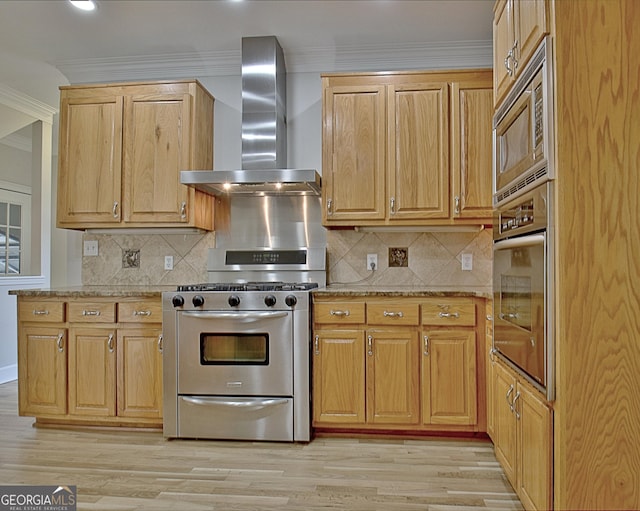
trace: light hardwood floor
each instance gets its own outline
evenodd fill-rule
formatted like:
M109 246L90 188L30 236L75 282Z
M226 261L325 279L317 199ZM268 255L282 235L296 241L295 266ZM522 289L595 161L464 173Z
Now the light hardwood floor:
M491 443L480 440L364 440L336 438L318 438L307 444L177 440L165 440L160 432L33 428L33 418L17 417L17 383L0 384L0 484L77 485L78 510L123 511L133 510L178 511L222 510L283 510L430 511L523 509L495 459Z

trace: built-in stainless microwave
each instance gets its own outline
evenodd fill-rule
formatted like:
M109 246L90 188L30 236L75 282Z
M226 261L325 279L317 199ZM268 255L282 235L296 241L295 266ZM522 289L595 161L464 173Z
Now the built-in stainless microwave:
M553 109L551 47L551 39L547 36L542 42L501 106L496 112L493 120L494 172L494 206L509 201L549 179L553 179Z

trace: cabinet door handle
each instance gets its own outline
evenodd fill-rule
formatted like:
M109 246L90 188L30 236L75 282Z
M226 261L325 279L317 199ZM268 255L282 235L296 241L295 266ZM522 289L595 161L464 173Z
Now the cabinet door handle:
M491 348L489 351L488 356L491 363L494 363L495 361L495 354L496 350L495 348Z
M320 354L319 347L319 335L317 335L315 336L314 345L314 351L315 355L319 355Z
M60 353L64 352L64 345L63 341L64 333L62 332L61 331L58 335L56 342L57 348Z
M42 315L49 315L49 311L47 310L34 310L33 309L32 314L37 316Z
M100 316L101 313L100 310L83 310L82 312L82 316Z
M512 75L513 73L514 75L518 67L519 63L517 56L518 44L518 40L515 40L510 52L513 63Z
M330 215L331 215L333 211L332 208L332 200L330 197L327 201L327 214Z
M391 215L394 215L396 213L395 206L395 199L393 196L390 200L390 211Z
M424 343L424 351L423 353L425 356L429 356L429 337L425 335L423 339Z
M512 385L510 385L510 387L506 394L506 399L510 409L513 413L513 401L509 401L509 397L514 390L514 386Z
M373 354L373 337L370 335L369 334L367 343L368 345L368 349L367 354L370 356L374 355Z
M118 201L114 201L112 210L113 218L117 218L119 217L118 210L119 205Z
M512 50L510 50L504 60L504 65L507 72L509 76L513 76L513 71L509 64L510 62L513 58L513 54Z
M396 312L388 311L384 310L386 311L383 311L383 316L386 317L395 317L402 318L404 315L402 311Z
M186 202L183 201L180 206L180 214L182 219L186 219Z
M330 315L335 316L350 316L350 311L348 310L331 310L330 313Z
M454 199L454 213L456 214L460 214L460 198L459 196L455 196Z
M114 351L113 337L113 333L112 333L108 335L107 346L110 353L113 353Z
M163 353L163 336L161 333L158 338L157 346L160 353Z
M448 313L450 312L441 312L438 314L440 318L459 318L459 316L460 316L458 312Z
M135 310L133 313L134 316L151 316L151 311L149 310Z
M513 401L512 410L515 414L517 420L521 419L520 418L520 414L517 410L516 402L521 396L520 392L518 391L515 396Z

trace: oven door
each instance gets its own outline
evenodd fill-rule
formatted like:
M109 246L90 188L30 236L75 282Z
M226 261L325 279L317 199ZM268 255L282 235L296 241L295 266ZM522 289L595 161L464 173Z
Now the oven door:
M293 396L292 311L183 311L178 314L178 329L180 333L178 345L178 395L280 396Z
M545 259L546 249L546 230L539 233L526 235L494 242L494 349L521 369L539 386L546 390L547 382L547 365L546 313L545 297L547 292Z

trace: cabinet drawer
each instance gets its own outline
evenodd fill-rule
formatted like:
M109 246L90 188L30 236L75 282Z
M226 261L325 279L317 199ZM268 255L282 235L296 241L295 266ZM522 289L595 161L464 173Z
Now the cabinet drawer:
M68 304L68 312L69 322L96 322L103 323L107 322L111 323L115 322L115 303L105 302L80 302L76 303L72 302Z
M64 322L64 301L27 300L19 299L18 306L19 320L33 322Z
M316 323L346 324L365 323L365 302L332 302L330 303L315 303L313 306L315 324Z
M445 298L433 298L422 303L422 323L425 325L436 325L447 326L451 325L468 326L475 326L476 320L475 304L472 299L456 298L457 299Z
M142 301L118 303L118 322L124 322L147 323L162 323L162 305L160 301L155 300L142 300Z
M384 303L367 303L367 323L370 325L419 325L419 307L417 303L411 303L407 304L400 302L389 301Z

